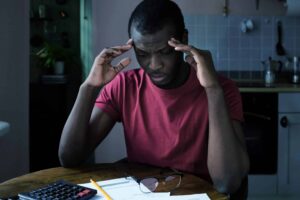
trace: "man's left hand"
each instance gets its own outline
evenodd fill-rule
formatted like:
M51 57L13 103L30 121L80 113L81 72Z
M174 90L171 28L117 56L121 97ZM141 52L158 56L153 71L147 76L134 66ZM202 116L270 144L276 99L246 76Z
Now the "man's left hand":
M201 50L194 47L190 45L184 44L177 40L173 38L171 38L168 42L169 45L173 47L177 51L181 51L187 54L186 58L185 58L187 63L188 62L191 66L195 68L197 75L201 85L205 88L207 89L217 87L219 87L219 83L218 81L216 72L213 63L212 57L210 52L206 50Z

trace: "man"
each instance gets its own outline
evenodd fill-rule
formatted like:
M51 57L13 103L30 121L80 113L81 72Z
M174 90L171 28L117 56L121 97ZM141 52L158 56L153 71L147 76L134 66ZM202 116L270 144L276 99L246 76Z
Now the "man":
M181 11L174 2L167 0L144 0L134 10L129 21L128 30L130 38L126 44L105 49L96 57L90 73L85 82L81 85L77 99L64 128L60 142L59 153L61 164L66 167L75 166L83 162L101 142L109 132L118 120L123 123L128 158L129 162L139 162L164 167L171 167L183 171L195 174L213 183L220 192L232 193L238 189L243 178L247 175L249 163L240 122L243 120L240 96L238 90L232 81L218 76L214 68L212 57L208 51L201 50L187 44L187 36ZM130 59L126 58L120 61L116 66L112 66L111 61L133 47L141 68L119 73L121 70L130 64ZM183 58L183 53L187 53L186 62ZM98 97L98 89L102 89Z

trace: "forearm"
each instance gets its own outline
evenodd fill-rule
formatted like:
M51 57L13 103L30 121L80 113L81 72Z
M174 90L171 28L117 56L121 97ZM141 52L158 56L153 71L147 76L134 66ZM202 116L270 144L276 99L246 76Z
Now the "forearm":
M242 179L247 173L248 169L248 159L244 143L241 138L239 138L234 129L232 122L229 115L222 88L220 87L216 87L214 88L206 89L207 99L208 97L209 123L209 129L208 152L208 158L207 162L209 171L213 181L218 190L222 192L226 192L230 193L235 191L239 186Z
M88 152L87 146L88 138L87 139L88 134L87 133L90 119L95 100L97 96L97 89L86 84L82 84L79 90L77 98L70 114L63 129L59 147L59 155L60 161L63 166L71 166L78 165L85 157Z

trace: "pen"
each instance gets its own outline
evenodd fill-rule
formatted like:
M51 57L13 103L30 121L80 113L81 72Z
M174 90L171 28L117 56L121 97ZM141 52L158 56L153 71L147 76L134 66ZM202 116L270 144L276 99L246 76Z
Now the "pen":
M91 178L90 181L96 188L97 189L103 194L106 200L112 200L112 198L99 186L101 185L98 185L95 181L94 182Z

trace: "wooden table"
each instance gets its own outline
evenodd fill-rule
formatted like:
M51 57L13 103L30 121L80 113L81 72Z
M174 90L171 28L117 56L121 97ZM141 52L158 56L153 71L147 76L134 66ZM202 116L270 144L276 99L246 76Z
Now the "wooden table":
M6 198L10 196L17 196L18 193L28 191L45 185L55 181L61 179L75 183L87 183L91 178L97 181L105 180L114 178L123 177L127 175L131 175L137 177L143 177L152 175L156 175L160 172L160 168L144 165L128 163L114 163L112 164L97 164L90 166L86 166L75 168L66 168L60 167L47 169L35 172L11 179L0 184L0 198ZM214 200L223 200L228 198L226 196L216 191L209 183L198 177L190 174L184 174L180 187L171 193L175 195L182 194L207 193L210 198Z

